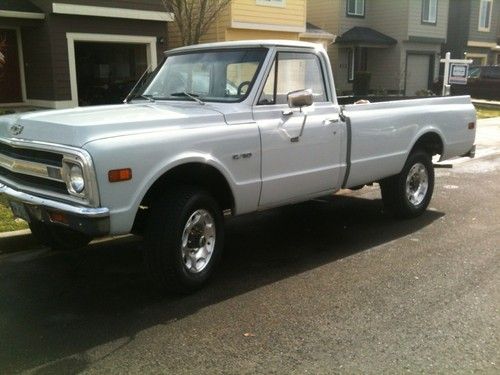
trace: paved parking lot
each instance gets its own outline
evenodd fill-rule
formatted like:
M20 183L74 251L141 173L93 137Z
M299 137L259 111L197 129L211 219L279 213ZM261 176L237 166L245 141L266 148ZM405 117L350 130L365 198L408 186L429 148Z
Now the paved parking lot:
M55 253L40 249L0 256L0 374L30 371L37 374L54 373L267 373L441 373L482 371L489 373L500 373L500 203L500 125L491 120L481 123L479 157L472 161L457 161L453 169L439 169L430 210L421 217L410 221L396 221L383 213L378 187L369 187L354 193L228 220L227 245L223 261L213 281L206 289L187 297L161 296L152 289L142 265L140 242L132 238L97 244L76 253Z

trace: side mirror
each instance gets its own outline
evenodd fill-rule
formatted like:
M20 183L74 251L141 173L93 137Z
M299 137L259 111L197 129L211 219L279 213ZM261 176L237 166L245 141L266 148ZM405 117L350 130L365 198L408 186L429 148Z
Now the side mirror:
M300 108L308 106L311 106L313 103L313 93L311 89L307 89L303 90L299 90L288 93L287 97L287 101L290 108Z

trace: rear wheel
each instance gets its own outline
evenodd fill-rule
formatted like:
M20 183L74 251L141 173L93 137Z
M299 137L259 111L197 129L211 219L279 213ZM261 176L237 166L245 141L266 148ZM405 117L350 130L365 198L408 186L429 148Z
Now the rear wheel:
M189 293L202 287L210 277L222 252L224 237L223 218L222 211L215 200L206 192L194 187L183 186L167 192L154 203L145 234L146 248L145 254L146 262L153 279L161 289L179 293Z
M391 212L396 216L402 218L412 218L420 215L425 211L429 204L432 197L434 185L434 169L430 155L424 151L418 150L409 156L401 173L395 176L386 179L380 182L383 202L387 210Z
M40 221L32 220L29 224L30 230L39 243L55 250L65 251L78 249L87 245L92 239L84 234L83 234L70 229L54 225L49 225Z

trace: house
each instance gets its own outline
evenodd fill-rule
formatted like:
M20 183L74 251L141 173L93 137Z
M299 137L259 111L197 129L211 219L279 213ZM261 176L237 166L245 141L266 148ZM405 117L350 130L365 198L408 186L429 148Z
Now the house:
M212 42L257 39L277 39L300 40L323 44L325 47L333 41L334 35L312 24L306 22L307 0L232 0L206 34L202 36L200 42ZM169 30L169 48L174 48L181 45L178 29L173 25Z
M329 49L337 87L341 94L351 93L355 74L359 71L367 71L371 73L371 81L370 86L373 91L395 94L403 93L412 96L421 91L430 89L432 82L438 77L441 48L447 37L449 0L314 0L308 2L307 13L308 21L338 36L335 42Z
M83 105L120 102L134 83L142 74L148 66L156 66L166 48L167 24L173 21L173 15L165 10L160 0L0 0L0 98L0 105L28 105L51 108L65 108Z
M448 28L448 38L443 50L451 52L453 58L467 58L473 60L473 65L496 65L500 63L500 0L451 0L449 6L449 15L453 22L450 22Z

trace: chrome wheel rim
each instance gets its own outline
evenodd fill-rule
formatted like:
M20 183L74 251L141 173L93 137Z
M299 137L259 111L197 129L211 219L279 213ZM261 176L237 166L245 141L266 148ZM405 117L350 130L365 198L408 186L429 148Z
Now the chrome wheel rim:
M206 268L209 263L214 251L216 239L215 221L210 213L204 209L198 209L190 216L185 225L182 236L182 254L184 266L189 273L200 273Z
M417 206L421 204L424 200L426 196L428 190L429 184L428 173L426 167L421 163L417 163L410 168L406 181L406 195L408 200L413 206Z

